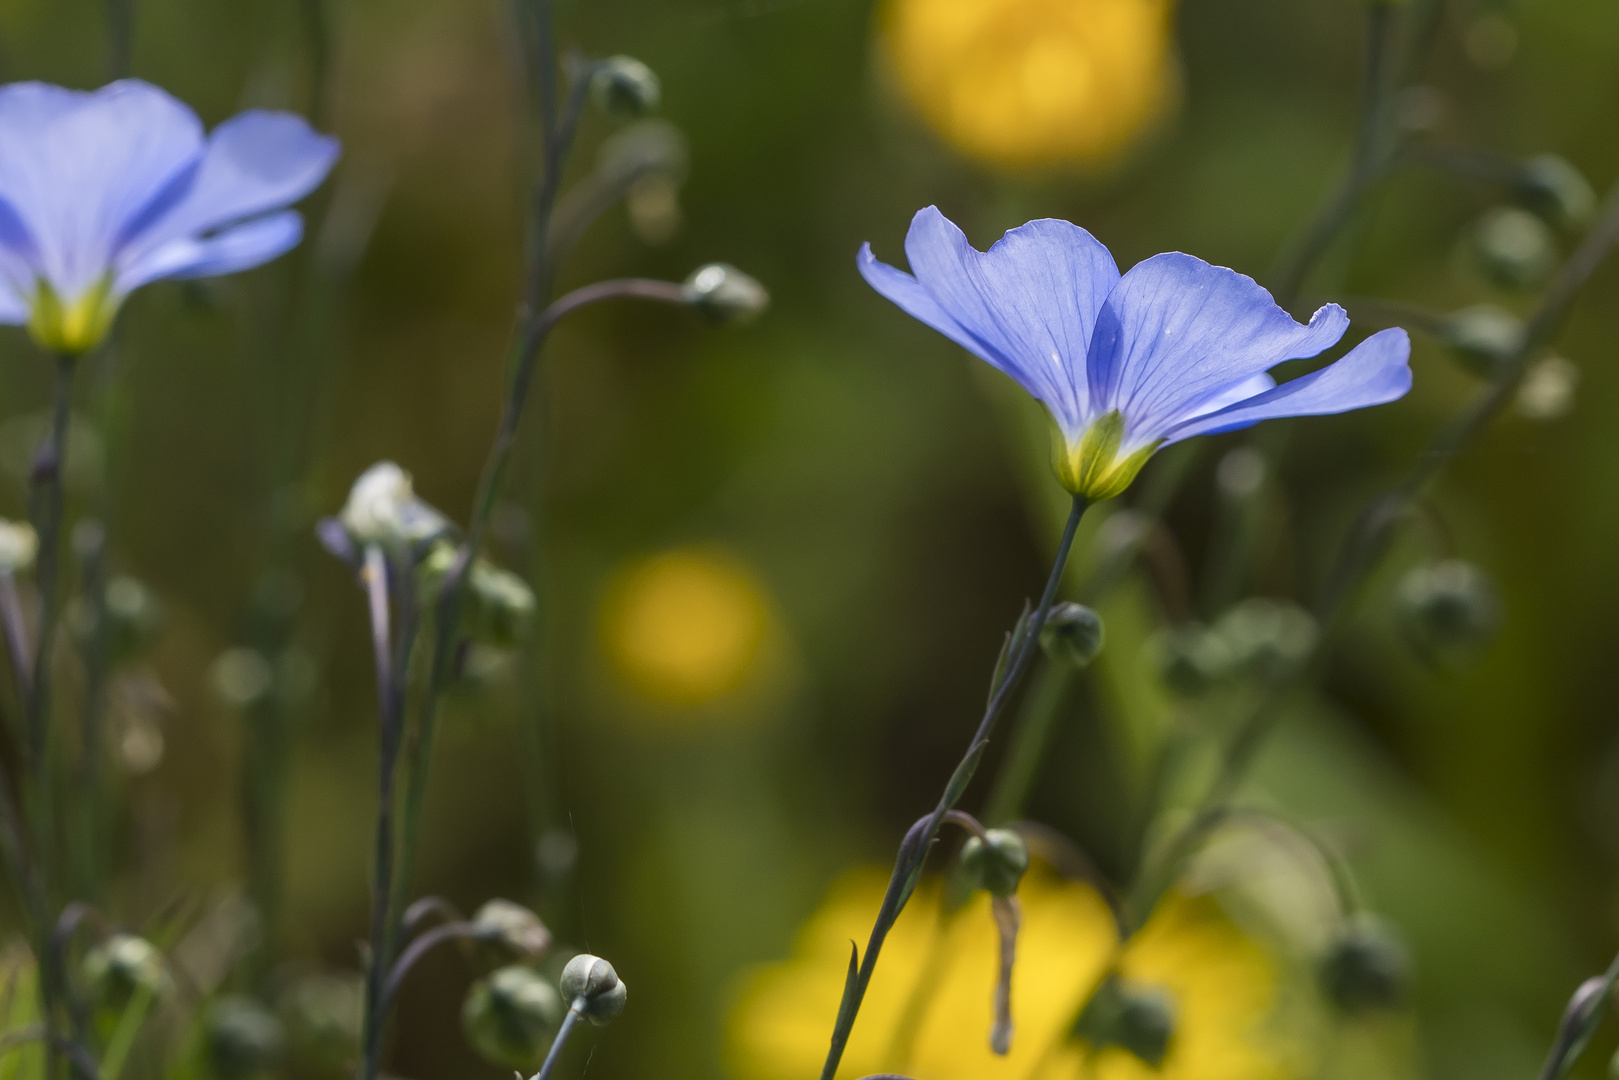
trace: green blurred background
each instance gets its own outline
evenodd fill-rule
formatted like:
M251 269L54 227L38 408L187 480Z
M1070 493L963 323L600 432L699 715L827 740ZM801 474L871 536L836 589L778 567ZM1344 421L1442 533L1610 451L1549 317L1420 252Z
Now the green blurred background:
M528 422L496 550L534 582L547 610L548 675L462 694L444 718L419 883L468 909L496 894L536 904L561 938L610 957L633 989L628 1012L593 1048L592 1076L718 1076L724 1015L740 969L786 955L794 930L843 866L886 861L905 826L932 801L972 731L999 638L1040 580L1056 533L1034 410L1005 382L871 293L853 270L862 240L895 262L913 210L935 202L981 247L1031 216L1066 216L1093 231L1125 266L1160 250L1181 249L1260 277L1342 168L1353 135L1364 12L1355 0L1188 0L1175 15L1183 104L1142 149L1102 175L1001 174L952 154L898 99L878 55L871 4L844 0L578 0L558 10L563 42L644 59L664 80L664 115L690 140L678 233L648 246L619 209L591 230L563 285L628 274L681 279L695 264L724 258L765 282L774 307L754 326L710 331L679 311L610 305L567 322L547 350L547 394ZM344 568L318 550L308 527L373 460L393 458L415 474L419 494L463 521L494 423L521 268L522 99L506 9L492 0L343 0L328 10L331 78L322 124L342 137L346 156L311 216L340 203L362 238L351 283L321 285L331 336L304 335L290 316L310 255L219 283L153 286L130 304L107 374L80 398L103 454L74 501L109 518L113 566L150 584L167 614L147 663L168 694L161 762L124 782L119 915L133 925L177 893L218 896L243 880L239 773L244 721L213 688L219 654L252 641L255 586L268 566L291 567L305 599L291 638L320 672L297 716L283 953L352 968L365 929L376 727L362 599ZM1619 655L1619 443L1613 439L1619 265L1598 272L1558 344L1581 371L1573 410L1550 423L1508 414L1462 456L1433 499L1457 550L1493 575L1503 598L1502 634L1473 664L1436 671L1417 662L1393 632L1392 572L1422 556L1418 540L1404 540L1363 594L1317 706L1286 729L1260 770L1271 794L1309 820L1348 824L1369 894L1409 935L1417 960L1423 1058L1439 1078L1524 1077L1536 1064L1569 989L1603 964L1619 933L1619 752L1613 656ZM1602 188L1619 167L1619 11L1610 0L1528 0L1516 7L1451 6L1427 72L1438 142L1568 157ZM1358 501L1389 481L1478 384L1419 333L1414 394L1387 409L1299 426L1266 496L1283 529L1245 575L1245 591L1309 599ZM721 550L762 611L745 685L706 705L647 701L604 656L604 596L635 560L674 549ZM191 102L211 125L249 105L311 109L308 8L282 0L137 0L133 71ZM1490 188L1413 168L1377 190L1305 291L1307 298L1386 296L1448 310L1483 300L1527 306L1485 284L1460 252L1468 225L1501 197ZM0 2L0 74L86 87L105 82L110 47L103 6L90 0ZM402 998L390 1069L403 1076L500 1076L465 1049L457 1013L470 973L451 950L426 961ZM1043 775L1037 809L1109 859L1107 686L1088 694ZM1243 435L1197 453L1167 516L1196 583L1221 511L1215 464ZM0 336L0 423L44 408L50 373L20 332ZM1147 593L1134 586L1116 606L1109 679L1149 678L1128 627ZM591 117L574 162L587 167L613 124ZM521 751L523 724L542 724L543 770ZM21 517L24 492L13 467L0 511Z

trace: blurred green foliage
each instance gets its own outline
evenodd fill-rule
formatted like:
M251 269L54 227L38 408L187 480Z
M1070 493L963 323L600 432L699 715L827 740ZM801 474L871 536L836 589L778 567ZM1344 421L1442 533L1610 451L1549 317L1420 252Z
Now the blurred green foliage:
M1188 2L1178 14L1185 92L1181 117L1135 160L1108 177L997 176L952 157L892 99L874 62L870 5L838 0L578 0L560 9L563 37L593 54L633 54L659 75L665 115L691 144L677 234L649 247L619 211L591 230L563 285L621 273L681 280L695 265L723 257L767 284L775 306L757 325L710 333L681 311L615 305L581 315L556 332L496 543L540 595L550 658L534 682L498 681L457 698L440 734L419 883L470 910L492 895L534 901L559 938L611 957L637 998L589 1052L592 1076L710 1077L719 1069L721 1025L739 969L779 955L840 866L887 857L904 827L936 794L973 727L1000 635L1041 578L1055 497L1017 391L868 292L852 268L861 240L893 259L912 211L936 201L983 247L1007 227L1046 214L1080 221L1128 263L1175 248L1260 276L1348 157L1363 18L1359 3ZM117 908L135 926L180 895L215 896L241 882L244 714L211 689L216 656L257 639L254 621L287 567L304 601L287 638L319 671L296 715L281 954L352 969L365 929L375 727L363 605L346 571L319 552L307 527L372 460L399 460L432 504L464 515L494 424L521 263L521 94L504 7L490 0L337 0L326 9L330 78L318 111L346 148L337 178L310 206L312 242L294 259L227 281L153 287L137 297L79 404L86 428L69 520L94 510L109 522L110 566L154 590L166 622L145 662L163 694L161 761L122 780ZM1262 761L1260 784L1299 817L1345 824L1372 903L1403 928L1413 953L1424 1062L1441 1080L1522 1077L1535 1067L1566 995L1619 938L1619 738L1612 707L1619 638L1619 450L1609 412L1619 406L1619 265L1598 272L1558 345L1581 373L1571 412L1551 423L1508 414L1458 460L1432 501L1452 549L1485 568L1499 589L1501 633L1470 665L1435 668L1409 649L1396 619L1398 573L1439 554L1412 532L1365 590L1325 683ZM1427 75L1437 139L1510 155L1561 154L1601 185L1619 169L1619 7L1605 0L1449 7ZM718 545L753 570L771 612L770 678L725 704L677 709L635 699L602 655L600 603L622 566L691 544ZM1240 592L1310 597L1359 500L1390 478L1477 383L1419 334L1414 394L1393 407L1298 427L1272 484ZM1486 300L1522 313L1527 301L1482 277L1469 244L1500 190L1415 167L1379 187L1305 289L1314 297L1395 297L1446 312ZM190 101L211 124L250 104L312 109L311 2L138 0L132 70ZM1145 648L1163 614L1139 581L1107 603L1108 645L1041 777L1034 809L1116 863L1119 793L1130 781ZM0 75L91 87L105 81L111 51L102 5L91 0L8 0L0 5ZM404 992L390 1060L402 1076L501 1075L473 1057L460 1032L460 1001L476 973L448 949L427 958ZM1216 464L1239 435L1197 453L1167 517L1197 592L1222 512ZM340 204L351 222L378 215L349 287L330 286L334 310L289 317L295 283L351 239L320 224ZM0 335L1 424L26 424L48 401L49 370L19 332ZM0 514L22 516L22 469L5 461ZM540 723L545 767L525 770L520 725ZM614 125L592 118L574 164L584 170Z

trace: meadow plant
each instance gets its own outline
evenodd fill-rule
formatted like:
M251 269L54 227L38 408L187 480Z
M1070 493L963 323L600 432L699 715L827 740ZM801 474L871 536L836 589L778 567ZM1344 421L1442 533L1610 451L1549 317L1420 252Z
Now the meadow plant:
M936 802L903 836L892 869L849 874L813 922L794 962L757 980L732 1018L747 1080L867 1068L966 1078L1012 1063L1202 1080L1291 1076L1291 1047L1240 1037L1265 1018L1280 981L1262 953L1212 899L1181 890L1218 837L1244 832L1314 870L1334 911L1316 990L1347 1015L1390 1009L1409 993L1410 961L1397 933L1368 909L1342 855L1314 832L1244 792L1259 749L1315 680L1355 599L1402 529L1437 529L1423 499L1447 463L1510 405L1550 416L1573 378L1544 356L1576 296L1619 239L1619 187L1601 204L1572 165L1550 156L1520 162L1428 143L1392 107L1433 48L1437 3L1368 3L1362 112L1348 167L1277 259L1267 284L1179 251L1156 255L1121 273L1108 249L1079 224L1030 220L982 252L935 206L916 212L905 240L906 271L859 250L857 270L880 295L1015 381L1047 410L1053 475L1068 508L1044 588L1006 634L977 727ZM31 82L0 87L0 322L22 326L56 371L50 423L31 464L29 522L0 522L0 618L18 712L0 768L0 847L26 923L27 953L0 956L0 1080L117 1080L127 1066L178 1079L248 1080L286 1070L290 1046L319 1047L314 1073L384 1076L390 1019L404 983L432 951L455 941L478 972L460 1013L469 1042L488 1062L550 1080L582 1022L605 1027L627 1008L628 984L609 960L561 942L531 908L495 897L468 915L442 896L413 897L438 726L450 694L478 679L478 657L542 637L550 599L496 559L496 519L523 424L533 424L551 332L574 312L625 299L675 305L714 325L751 320L770 302L763 285L727 262L705 263L680 282L627 276L558 289L571 250L605 210L688 168L678 132L651 120L664 91L653 69L630 56L588 57L559 51L548 1L515 4L514 52L522 61L533 168L526 184L522 274L496 425L464 520L422 499L407 465L381 460L355 478L338 512L313 524L320 544L353 574L369 625L377 717L368 932L359 973L306 978L271 1007L292 692L300 678L292 626L302 587L277 537L253 587L265 624L212 668L218 695L255 719L246 764L249 898L201 917L166 911L137 936L123 930L108 885L113 854L102 771L109 670L150 635L158 605L138 582L106 573L107 530L88 517L69 531L64 494L75 378L86 359L111 346L126 299L148 283L232 275L287 255L304 236L298 203L320 188L340 156L338 142L293 113L249 110L207 132L189 107L150 83L125 77L91 93ZM1108 647L1101 615L1069 593L1069 561L1087 513L1125 494L1159 451L1196 438L1386 405L1412 389L1409 329L1440 339L1483 384L1474 400L1440 427L1397 484L1364 506L1314 601L1235 595L1243 540L1234 531L1209 572L1209 625L1184 617L1155 643L1156 677L1187 708L1223 722L1164 738L1132 822L1128 872L1114 880L1068 835L1027 817L1030 791L1056 737L1058 685L1088 669ZM1146 4L1128 21L1119 108L1061 136L1104 104L1060 79L1033 140L1011 138L1003 116L1027 109L996 61L987 82L959 81L958 60L985 42L932 21L937 8L895 0L883 24L905 88L953 144L1000 163L1111 163L1170 110L1178 93L1165 4ZM1467 253L1500 288L1540 291L1528 318L1481 306L1442 314L1388 300L1321 303L1303 322L1292 314L1323 257L1373 190L1397 170L1437 168L1506 190L1520 205L1496 207L1467 230ZM621 602L627 666L667 701L705 702L736 687L768 624L751 580L716 558L687 551L650 561L630 581L657 602ZM1425 662L1447 665L1487 641L1503 618L1492 583L1447 542L1397 586L1400 630ZM1099 603L1152 548L1161 527L1146 504L1110 515L1079 598ZM329 298L359 255L379 196L344 204L340 189L323 221L354 226L300 298L309 341L330 333ZM642 647L714 594L728 600L717 662L663 671ZM1561 1080L1590 1041L1619 982L1619 958L1571 998L1540 1080ZM1253 493L1269 463L1253 442L1226 455L1215 477L1225 493ZM569 157L591 115L622 127L571 189ZM1174 801L1168 779L1195 738L1214 754L1190 803ZM961 808L1001 727L1015 729L978 815ZM312 113L325 107L329 26L314 3ZM72 642L84 669L75 726L55 686ZM1338 348L1360 306L1373 330L1307 374L1288 367ZM113 4L115 73L130 65L131 6ZM1088 25L1066 21L1054 39L1072 55L1098 52ZM154 1059L139 1049L154 1016L178 1013ZM291 452L266 501L314 467ZM63 600L68 552L79 556L80 603ZM938 912L931 934L900 915L924 903ZM923 875L948 825L964 838ZM1573 255L1558 261L1557 229L1583 232ZM1112 0L1084 9L1118 17Z

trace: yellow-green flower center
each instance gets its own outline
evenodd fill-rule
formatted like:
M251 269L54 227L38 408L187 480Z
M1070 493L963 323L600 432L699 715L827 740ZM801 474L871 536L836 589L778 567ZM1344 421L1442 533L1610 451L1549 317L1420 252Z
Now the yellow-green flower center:
M1077 441L1071 441L1055 428L1053 434L1053 465L1060 483L1069 492L1096 501L1116 496L1126 489L1163 440L1154 440L1121 457L1119 453L1125 429L1125 418L1115 409L1094 420Z
M65 301L46 280L37 280L28 323L28 332L42 348L57 354L75 356L85 353L100 343L109 331L119 304L112 292L112 279L109 273L71 300Z

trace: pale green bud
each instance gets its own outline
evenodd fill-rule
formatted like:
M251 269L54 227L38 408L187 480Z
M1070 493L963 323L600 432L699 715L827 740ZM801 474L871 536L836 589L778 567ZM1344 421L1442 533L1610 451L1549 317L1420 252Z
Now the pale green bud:
M462 1014L464 1030L474 1049L487 1061L515 1068L531 1068L537 1063L566 1010L562 1000L548 981L527 966L510 966L498 970L473 984L465 1001Z
M355 482L338 519L355 543L361 547L374 543L389 547L423 543L450 531L450 524L447 518L415 495L411 475L393 462L384 461L370 467Z
M656 110L661 102L661 85L657 76L646 64L632 57L620 55L601 61L591 79L591 91L597 106L610 115L628 118L638 118Z
M1014 895L1022 878L1029 866L1029 854L1026 844L1017 832L1007 829L989 829L983 838L972 836L964 843L960 856L962 867L973 887L982 888L996 896L1007 897Z
M1570 228L1582 225L1592 217L1597 207L1597 193L1583 174L1567 160L1555 154L1545 154L1531 158L1524 163L1515 184L1518 195L1528 206L1561 227Z
M168 986L168 976L163 958L156 948L144 939L128 934L113 934L87 952L83 965L85 978L93 988L98 1005L117 1011L127 1006L137 990L142 989L153 994L161 993Z
M597 1026L605 1026L623 1009L627 996L627 989L610 963L604 959L590 954L579 954L572 958L564 968L559 981L559 987L572 1008L578 1011Z
M537 958L549 948L552 940L551 934L534 912L524 906L502 899L490 899L473 916L472 922L478 927L480 940L490 944L516 958L525 959Z
M1439 331L1440 338L1451 350L1463 367L1475 374L1484 377L1491 377L1522 348L1525 330L1522 320L1495 305L1480 304L1455 312L1445 317Z
M1462 560L1450 559L1410 569L1401 579L1398 586L1398 611L1401 628L1418 651L1431 659L1444 654L1463 652L1482 646L1495 634L1500 620L1499 598L1489 577L1479 568Z
M1409 954L1397 933L1380 920L1362 916L1331 944L1320 965L1321 986L1328 999L1346 1012L1355 1013L1396 1007L1405 1001L1409 988L1411 963Z
M1542 284L1555 268L1559 257L1556 239L1551 230L1540 217L1526 210L1513 207L1496 207L1487 212L1474 227L1473 244L1480 265L1486 276L1496 285L1510 289L1527 289Z
M247 1080L264 1075L278 1065L285 1048L285 1032L281 1020L253 998L237 995L228 995L217 1000L209 1011L207 1026L209 1057L215 1074L223 1080Z
M30 524L0 519L0 572L21 573L30 569L34 564L38 549L38 537Z
M769 293L756 279L726 263L710 263L695 270L686 280L683 286L686 303L716 323L746 323L761 314L769 304Z
M1079 670L1087 667L1101 651L1104 643L1104 627L1100 616L1091 608L1073 602L1064 602L1053 606L1049 614L1041 638L1041 645L1049 657L1066 662Z
M1174 999L1166 989L1134 982L1115 975L1108 975L1100 983L1075 1024L1073 1034L1089 1043L1098 1050L1113 1046L1126 1050L1154 1069L1159 1068L1165 1059L1177 1026L1177 1009Z
M1234 606L1221 616L1212 631L1223 640L1228 657L1228 667L1265 682L1281 682L1295 675L1311 654L1318 639L1318 629L1314 618L1297 605L1265 598L1250 598Z

